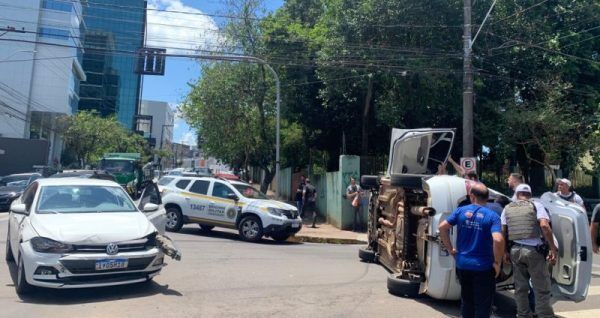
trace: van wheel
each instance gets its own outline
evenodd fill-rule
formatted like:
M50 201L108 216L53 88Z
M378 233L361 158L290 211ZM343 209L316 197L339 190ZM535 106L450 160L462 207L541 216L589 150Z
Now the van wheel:
M8 262L14 262L14 257L10 243L10 233L7 234L5 253L5 260Z
M393 273L388 276L387 281L387 287L389 293L397 296L411 298L417 298L421 295L419 293L420 283L416 283L405 279L400 278L401 274Z
M26 280L25 275L25 271L23 261L20 255L19 254L18 262L17 281L15 285L16 294L23 295L30 293L33 289L33 286L29 284Z
M177 232L182 228L183 224L183 217L181 211L176 207L169 207L166 212L167 221L166 224L166 230L169 231L173 232Z
M418 175L396 174L392 174L390 177L390 185L396 187L400 187L414 189L422 189L422 177L424 176Z
M263 234L263 229L262 224L259 218L253 215L249 215L251 216L244 217L241 221L239 225L239 234L243 240L253 242L257 242L262 238Z
M292 235L285 233L273 233L275 234L271 234L271 238L276 241L281 242L285 241Z
M376 253L372 250L368 249L368 247L363 247L359 248L359 257L361 260L361 261L369 263L375 263L376 261Z
M200 228L200 231L203 232L208 232L213 231L211 230L215 227L211 225L199 224Z

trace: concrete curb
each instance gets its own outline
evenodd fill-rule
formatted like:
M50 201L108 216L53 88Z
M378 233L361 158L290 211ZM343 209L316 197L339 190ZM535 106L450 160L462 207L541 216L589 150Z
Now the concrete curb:
M288 241L293 242L306 242L311 243L332 244L366 244L369 242L358 239L331 238L323 237L301 236L293 236L288 239Z

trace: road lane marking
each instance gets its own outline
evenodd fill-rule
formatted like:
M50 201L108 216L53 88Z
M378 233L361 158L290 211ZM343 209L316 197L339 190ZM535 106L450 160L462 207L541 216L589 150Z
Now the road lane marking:
M590 309L588 310L569 311L565 312L556 312L555 315L564 317L573 318L587 318L598 317L600 314L600 309Z

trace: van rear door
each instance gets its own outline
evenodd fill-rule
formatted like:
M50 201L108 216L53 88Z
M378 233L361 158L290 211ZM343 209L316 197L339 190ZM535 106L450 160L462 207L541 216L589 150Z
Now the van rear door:
M540 199L544 206L549 210L554 234L558 242L558 259L556 264L552 268L552 293L554 298L558 300L568 300L576 302L581 302L587 297L588 289L591 280L592 266L592 244L589 232L589 226L586 212L582 213L580 209L561 199L555 194L547 191Z

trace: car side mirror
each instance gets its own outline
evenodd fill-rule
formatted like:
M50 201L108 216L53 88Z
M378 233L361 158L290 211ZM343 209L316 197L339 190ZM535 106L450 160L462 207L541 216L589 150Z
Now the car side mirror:
M152 203L146 203L143 208L143 212L153 212L158 210L159 209L159 205Z
M28 213L26 205L21 203L22 204L16 204L12 205L10 209L13 213L25 215L26 215L30 214Z
M235 194L233 193L229 193L227 196L228 198L237 202L238 200L239 202L239 197Z

